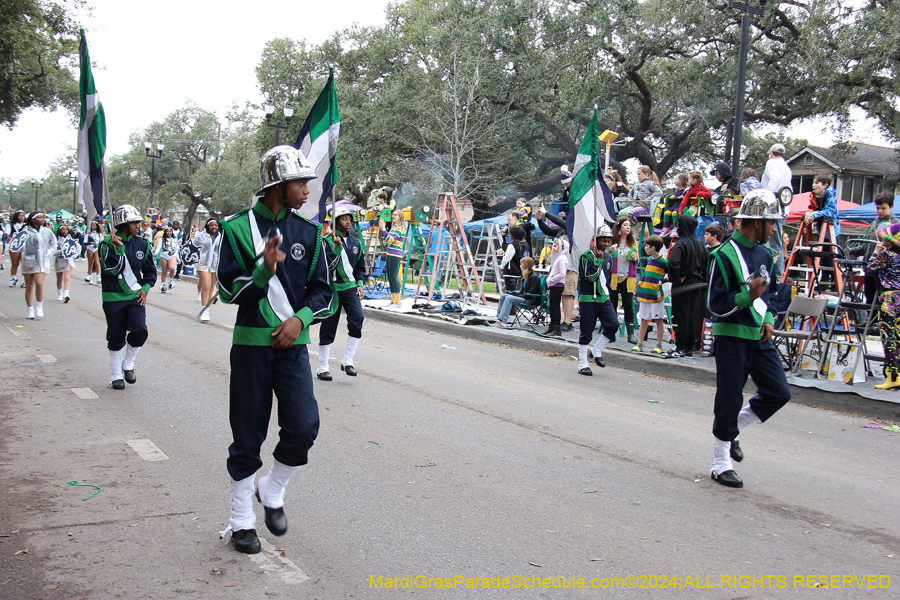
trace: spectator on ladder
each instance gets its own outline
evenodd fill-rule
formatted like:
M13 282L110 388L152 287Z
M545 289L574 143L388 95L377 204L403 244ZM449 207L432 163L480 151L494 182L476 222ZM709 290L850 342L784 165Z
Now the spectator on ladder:
M522 227L516 226L512 226L509 230L511 240L506 248L500 265L504 276L504 292L509 293L521 290L522 276L520 262L523 257L527 256L525 240L525 231Z
M745 196L755 189L759 189L761 184L759 180L756 176L756 172L753 169L747 168L741 171L739 179L740 191L740 196Z
M886 225L900 223L900 219L894 216L892 212L894 197L891 192L882 192L875 196L874 202L876 206L876 218L869 226L860 237L878 240L877 231ZM866 303L871 305L877 292L878 282L876 275L865 273L864 286ZM851 246L848 250L849 255L855 257L863 257L863 260L868 260L872 253L875 245L870 243L863 243L858 245Z
M836 196L834 188L830 187L832 180L831 176L824 174L819 174L814 177L813 190L810 194L809 209L804 216L804 224L809 225L815 224L815 233L819 234L826 224L833 226L834 243L838 243L840 234L840 225L838 217ZM823 257L820 262L820 266L826 269L821 276L823 281L834 281L834 262L832 257ZM830 239L826 237L824 242L829 243Z
M759 187L773 192L776 196L783 187L788 187L792 189L792 172L785 159L786 150L784 144L776 143L769 148L768 159ZM776 223L776 234L771 236L768 244L776 254L775 261L775 267L772 275L774 279L780 281L784 268L784 253L782 233L783 229L783 222L779 219Z
M724 162L717 162L709 174L716 177L720 184L713 192L721 195L729 191L734 195L740 195L740 184L738 178L734 177L728 164Z
M379 217L379 226L381 238L385 248L389 285L391 293L391 301L388 306L400 306L403 288L399 278L399 272L403 255L405 222L401 210L394 209L391 215L391 228L388 229L383 218Z
M882 289L878 302L878 318L880 334L885 358L884 362L887 379L884 383L874 386L879 389L889 389L900 387L900 324L900 246L900 224L885 225L877 232L882 241L875 249L866 266L866 273L877 277Z

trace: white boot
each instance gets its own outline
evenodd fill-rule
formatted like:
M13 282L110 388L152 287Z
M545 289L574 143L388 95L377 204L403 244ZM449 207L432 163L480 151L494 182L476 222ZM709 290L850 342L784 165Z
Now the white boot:
M743 407L739 413L738 418L738 430L741 431L750 425L760 421L759 417L755 414L749 404Z
M359 338L348 337L347 344L344 356L341 363L344 366L353 365L353 359L360 340Z
M610 341L604 334L600 334L597 341L592 349L592 352L595 357L602 357L602 352Z
M255 529L256 517L253 507L254 484L255 474L239 481L231 480L231 514L229 522L229 527L234 531Z
M733 466L730 455L731 442L714 438L714 464L712 470L714 474L718 475L726 471L733 470Z
M109 350L111 377L111 381L121 380L124 379L122 362L125 352L125 348L117 350Z
M259 480L258 489L261 501L264 506L270 508L282 508L284 505L284 496L287 484L296 471L301 467L290 467L275 460L268 474Z
M36 302L35 307L35 316L38 318L43 318L44 316L42 304L42 302Z
M318 345L318 362L317 373L324 373L329 371L328 363L330 351L330 345Z
M122 367L123 371L133 371L135 359L141 348L142 347L134 347L127 343L124 352L124 358L122 362Z
M578 364L579 372L585 369L590 370L588 360L588 355L589 345L579 345L578 348L579 363Z

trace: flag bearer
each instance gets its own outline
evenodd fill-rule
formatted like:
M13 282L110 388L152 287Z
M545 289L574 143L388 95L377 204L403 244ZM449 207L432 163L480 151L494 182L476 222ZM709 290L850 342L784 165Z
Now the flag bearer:
M768 301L777 292L777 281L772 275L774 267L773 252L765 245L782 219L779 202L770 190L758 189L744 196L738 216L741 226L729 240L711 251L709 262L708 307L713 316L713 334L716 340L717 387L715 396L713 429L714 441L714 460L711 478L724 486L742 488L743 482L733 469L732 459L738 463L744 458L737 438L743 429L758 421L766 421L790 400L790 392L779 356L770 339L774 330L774 312ZM753 378L758 391L743 408L742 392L748 376Z
M357 375L353 360L362 333L363 317L361 301L364 295L365 262L364 253L359 240L349 234L353 223L350 209L338 208L333 218L334 234L324 237L326 254L331 280L331 285L338 304L334 314L325 320L320 327L319 336L317 378L328 382L332 380L328 365L329 353L337 331L341 308L346 313L347 319L348 339L344 357L339 368L351 377Z
M266 437L274 393L278 399L279 441L274 450L274 462L268 474L260 479L255 496L264 506L266 526L273 535L283 535L288 529L283 507L286 485L295 472L308 461L308 453L318 433L319 415L313 388L307 345L310 341L309 327L315 319L330 316L332 296L320 227L298 215L309 194L308 181L317 177L304 156L296 149L283 145L268 150L261 159L260 171L261 187L257 203L222 223L222 240L217 275L220 299L238 306L231 353L230 420L233 437L226 466L231 479L231 518L222 538L229 533L237 551L255 555L261 548L255 527L253 504L255 472L262 466L259 450Z
M589 354L593 356L594 362L600 367L606 367L602 357L602 351L608 343L614 341L619 324L616 312L609 298L609 285L612 268L611 256L605 251L613 241L612 230L604 223L599 229L594 241L594 247L580 255L578 270L579 274L578 293L580 312L579 361L579 374L591 376L592 372L588 365ZM598 320L601 324L602 330L593 348L590 347L594 328Z
M114 210L112 217L114 231L99 244L103 309L107 322L107 339L110 358L111 388L118 390L125 389L125 382L132 384L136 382L134 367L135 358L149 336L146 321L146 300L148 291L154 286L157 276L152 250L148 241L141 235L140 228L143 218L135 207L125 203Z

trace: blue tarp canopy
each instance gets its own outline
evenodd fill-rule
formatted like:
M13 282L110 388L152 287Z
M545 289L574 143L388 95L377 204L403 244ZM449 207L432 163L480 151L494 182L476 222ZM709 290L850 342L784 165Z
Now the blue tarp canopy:
M497 224L503 227L507 225L507 214L503 214L492 218L476 221L472 221L463 225L464 231L470 234L479 233L485 223L490 222ZM531 233L531 238L542 238L546 236L540 231L537 220L532 216L531 222L535 229Z
M872 202L852 209L842 210L838 212L838 218L842 221L846 220L850 221L873 222L876 218L876 204ZM896 217L900 218L900 205L900 194L894 197L894 205L892 212Z

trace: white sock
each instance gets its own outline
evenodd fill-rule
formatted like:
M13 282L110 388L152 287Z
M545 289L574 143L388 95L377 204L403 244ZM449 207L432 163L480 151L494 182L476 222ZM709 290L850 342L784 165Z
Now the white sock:
M605 335L601 334L600 335L592 350L593 354L598 357L602 356L602 352L610 341Z
M759 421L759 417L755 414L749 404L743 407L739 413L738 418L738 422L737 424L739 432L746 428L746 427Z
M70 290L64 290L63 295L64 299L66 297L70 297Z
M35 304L35 308L41 310L42 310L43 304L43 302L41 301L36 301Z
M126 344L122 366L123 370L127 370L130 371L134 370L134 365L135 359L141 347L134 347L129 344Z
M109 350L111 375L111 381L119 380L124 378L122 366L123 359L125 352L125 348L117 350Z
M330 345L318 345L318 364L317 373L323 373L329 371L328 363L330 351Z
M341 364L344 366L353 365L353 359L360 340L359 338L348 337L347 344L344 357Z
M63 298L63 289L59 288L58 289L58 295L57 299L60 300Z
M256 516L253 507L253 499L255 474L239 481L231 480L231 508L230 527L235 531L251 529L255 529Z
M287 484L296 471L301 467L291 467L283 464L275 460L268 474L260 479L258 489L263 505L269 508L280 508L284 506L284 496Z
M588 353L589 345L578 345L579 359L579 370L589 366L588 359Z
M97 275L92 273L91 278L92 283L96 284L97 280Z
M730 456L731 441L723 441L717 438L714 438L714 461L713 470L717 476L718 475L729 470L734 470Z

